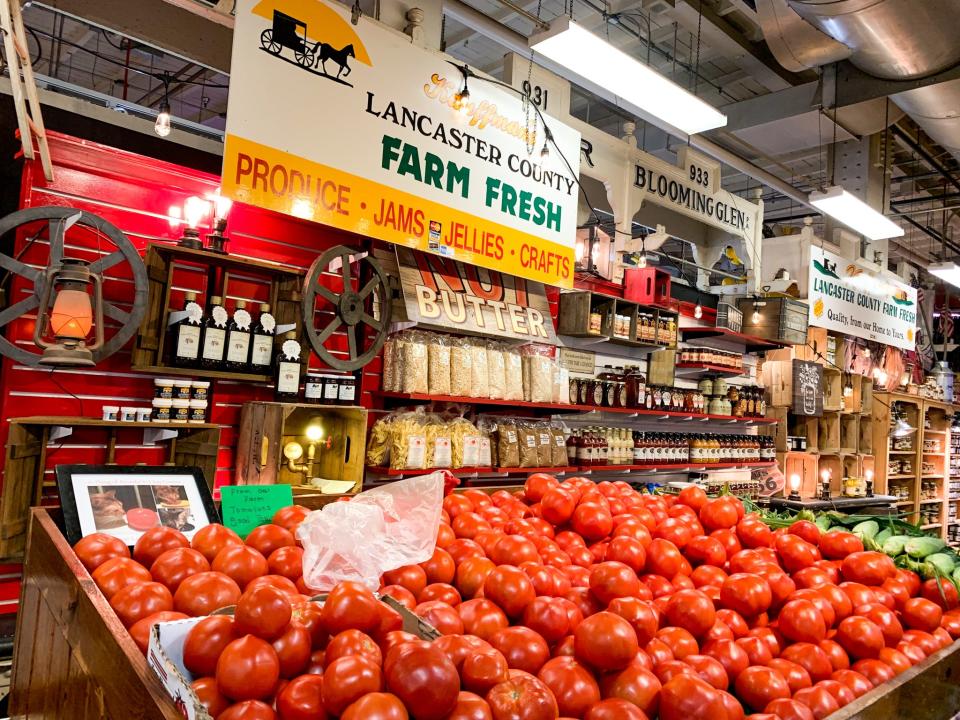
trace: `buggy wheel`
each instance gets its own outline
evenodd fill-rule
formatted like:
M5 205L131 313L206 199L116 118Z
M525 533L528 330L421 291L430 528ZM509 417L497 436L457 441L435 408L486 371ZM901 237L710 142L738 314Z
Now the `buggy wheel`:
M280 54L281 48L281 44L273 39L273 33L272 29L268 28L261 33L260 42L262 48L276 55Z
M306 68L312 68L315 61L314 55L304 48L303 50L297 50L294 52L297 63Z

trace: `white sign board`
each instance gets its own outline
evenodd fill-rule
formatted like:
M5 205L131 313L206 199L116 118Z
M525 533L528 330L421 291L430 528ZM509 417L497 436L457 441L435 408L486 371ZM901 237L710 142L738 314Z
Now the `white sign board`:
M410 38L364 16L352 25L349 6L317 0L241 0L237 1L222 188L232 199L548 284L572 287L577 216L580 133L554 119L546 118L553 139L547 157L541 157L546 132L533 107L525 107L520 94L478 77L468 81L469 99L461 101L464 77L451 58L413 46Z
M811 251L808 288L809 324L907 350L915 350L917 322L917 290L899 281L880 278L860 269L839 256L815 246Z

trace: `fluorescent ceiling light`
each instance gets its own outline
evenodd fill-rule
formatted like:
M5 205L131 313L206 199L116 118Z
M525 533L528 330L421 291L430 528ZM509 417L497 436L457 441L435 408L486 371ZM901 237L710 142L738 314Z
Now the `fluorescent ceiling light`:
M960 266L952 261L942 263L932 264L927 268L929 272L946 282L956 287L960 287Z
M826 214L872 240L877 240L894 237L900 237L905 234L904 230L891 220L839 186L833 186L822 192L816 191L809 194L810 203Z
M627 101L685 133L692 134L726 125L727 117L715 108L639 61L618 49L602 38L586 30L564 15L552 21L549 29L530 38L530 48L588 81L605 88Z

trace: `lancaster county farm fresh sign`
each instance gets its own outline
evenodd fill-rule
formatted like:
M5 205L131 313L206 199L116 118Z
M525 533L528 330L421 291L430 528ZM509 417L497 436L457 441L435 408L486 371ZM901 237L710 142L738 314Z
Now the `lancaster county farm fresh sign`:
M917 290L899 281L873 276L840 257L815 246L811 250L811 263L809 275L809 324L907 350L915 350L917 319Z
M541 158L545 130L524 107L519 95L478 78L469 79L469 99L461 104L457 96L463 82L461 72L442 55L415 47L408 38L364 16L353 26L348 6L317 0L239 0L237 4L223 173L223 191L233 199L480 266L563 287L572 287L577 213L580 134L548 117L551 135L571 166L567 166L551 143L549 157Z
M432 255L419 253L398 246L397 255L402 289L408 320L417 324L435 326L442 330L535 342L557 343L544 286L540 283Z

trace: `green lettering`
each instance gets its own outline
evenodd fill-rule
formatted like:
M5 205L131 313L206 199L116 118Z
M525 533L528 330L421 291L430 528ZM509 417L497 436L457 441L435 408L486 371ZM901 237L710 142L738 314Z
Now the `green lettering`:
M448 162L447 167L447 184L446 188L447 192L453 194L458 185L461 198L467 198L469 194L469 187L470 171L468 167L461 167L452 162ZM488 179L488 196L489 194L489 178Z
M432 185L442 190L442 180L444 167L443 162L439 157L432 153L428 152L425 157L424 183Z
M398 138L385 135L382 138L382 160L381 158L382 169L389 169L391 163L400 157L397 151L403 142Z
M398 174L405 175L411 175L418 181L422 182L422 174L420 164L419 153L417 147L409 143L405 143L403 149L403 153L397 170Z

